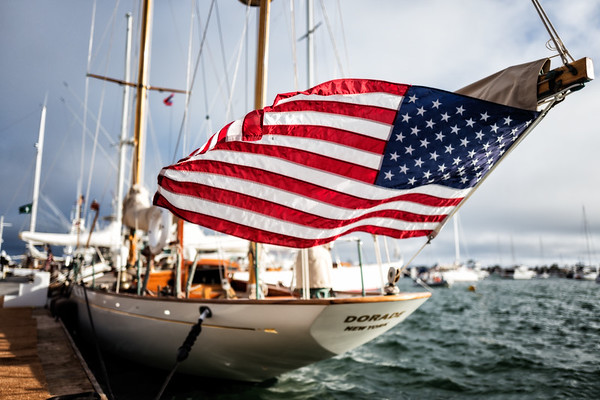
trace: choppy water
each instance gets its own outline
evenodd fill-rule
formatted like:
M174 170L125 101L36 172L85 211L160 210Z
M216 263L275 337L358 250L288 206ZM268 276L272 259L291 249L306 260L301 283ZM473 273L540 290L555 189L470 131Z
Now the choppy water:
M433 296L402 324L372 342L345 354L286 374L273 381L257 384L212 381L175 376L162 398L170 399L374 399L600 399L600 285L592 282L557 279L518 281L489 279L476 284L477 292L469 292L465 284L446 289L435 289ZM164 378L164 372L138 370L120 361L107 360L116 399L151 398L157 393ZM411 280L400 282L401 289L414 291Z

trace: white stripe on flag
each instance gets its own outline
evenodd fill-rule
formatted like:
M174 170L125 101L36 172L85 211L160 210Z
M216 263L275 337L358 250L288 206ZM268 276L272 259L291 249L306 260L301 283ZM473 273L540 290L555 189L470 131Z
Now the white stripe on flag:
M318 126L339 129L382 140L387 140L390 134L393 125L367 119L343 115L311 111L295 111L291 112L265 112L262 125L267 126L271 125L274 126L278 125L295 126L301 125L308 126Z
M379 205L365 209L351 209L337 206L305 196L259 183L238 178L203 172L196 172L168 170L164 172L164 176L175 181L186 183L190 182L204 185L219 189L223 189L258 198L308 213L331 219L348 220L360 217L368 213L385 210L403 211L423 215L446 215L453 210L455 206L445 207L434 207L406 201L396 201Z
M201 160L231 163L240 166L257 168L310 183L361 198L372 200L382 200L406 194L418 193L449 199L463 198L470 192L471 188L457 189L435 184L422 186L412 189L399 190L386 188L346 178L278 158L263 155L217 149L202 155ZM199 157L191 157L191 161Z
M252 142L254 144L261 144L288 147L294 149L306 151L325 156L345 162L373 169L378 170L381 163L382 155L331 142L316 139L292 136L276 135L264 135L261 140Z
M372 92L370 93L347 94L339 95L324 95L312 94L308 95L300 93L291 97L282 99L277 102L275 106L294 101L320 101L337 102L360 105L373 106L385 108L393 110L397 110L404 96L381 92Z
M323 239L338 236L350 230L360 227L370 225L402 231L427 230L432 230L439 226L439 222L427 223L411 223L389 218L370 218L332 229L315 228L274 218L245 209L184 195L174 194L159 186L158 192L173 206L179 209L194 212L229 221L233 223L281 235L292 236L303 239Z

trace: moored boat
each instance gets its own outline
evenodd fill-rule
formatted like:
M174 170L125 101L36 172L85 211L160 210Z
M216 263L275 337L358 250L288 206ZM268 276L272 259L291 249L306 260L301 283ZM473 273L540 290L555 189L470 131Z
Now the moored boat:
M548 73L549 60L540 60L526 65L527 72L509 84L527 91L527 105L487 96L501 85L494 79L458 94L435 89L364 79L343 79L326 82L302 92L286 93L278 96L272 106L257 105L257 110L223 128L192 154L161 171L154 205L165 209L178 218L251 241L249 269L258 274L258 242L303 249L329 243L339 237L359 231L399 238L424 237L428 244L495 166L531 131L556 103L574 88L562 88L540 100L537 91L540 72ZM102 289L75 284L70 296L77 306L78 320L84 336L97 336L102 347L153 366L170 368L182 340L201 323L203 328L199 342L189 348L191 356L179 364L180 372L258 382L279 374L336 355L372 340L400 323L430 297L431 293L399 293L395 284L401 271L390 270L384 295L343 295L314 299L303 282L300 294L282 291L263 290L257 277L231 292L227 288L236 284L223 269L212 284L225 289L216 296L204 294L202 298L187 298L181 289L186 274L182 256L176 255L166 286L150 288L146 282L152 279L155 254L147 247L137 253L138 276L126 293L109 284ZM447 157L437 153L432 162L409 177L397 176L400 142L411 135L405 122L410 118L426 126L429 121L423 118L426 105L447 137L444 147L459 148L464 139L475 147ZM423 160L413 153L419 142L403 143L412 150L401 160L422 166ZM457 123L466 130L469 138L456 139ZM143 99L146 83L140 76L138 99ZM181 237L172 248L177 255L186 237ZM268 15L268 1L263 1L260 13ZM139 175L139 164L134 161L134 176ZM475 117L484 116L475 130ZM135 238L137 224L133 224L131 238ZM460 164L471 155L471 162Z
M292 370L342 353L369 341L398 325L430 297L430 293L406 293L398 295L303 300L289 296L280 298L256 300L245 299L197 300L117 294L75 286L72 296L78 307L78 318L82 325L84 335L92 335L87 312L86 295L93 315L94 326L102 348L141 363L164 369L170 368L176 359L177 351L193 325L198 321L201 307L209 307L213 316L204 322L200 339L192 349L189 359L180 365L178 371L183 373L246 381L262 381Z

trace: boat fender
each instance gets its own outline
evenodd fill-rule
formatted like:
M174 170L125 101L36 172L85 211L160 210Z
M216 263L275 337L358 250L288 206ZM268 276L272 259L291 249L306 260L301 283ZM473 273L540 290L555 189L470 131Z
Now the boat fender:
M396 285L399 279L401 274L401 270L394 267L390 267L388 271L388 282L384 287L384 291L386 295L393 295L399 293L399 289Z
M400 269L398 269L394 267L390 267L388 271L388 283L389 283L393 285L395 284L399 281L401 273Z
M159 212L151 214L148 225L148 244L152 254L159 254L167 244L167 242L171 225L171 214L167 211L158 208Z

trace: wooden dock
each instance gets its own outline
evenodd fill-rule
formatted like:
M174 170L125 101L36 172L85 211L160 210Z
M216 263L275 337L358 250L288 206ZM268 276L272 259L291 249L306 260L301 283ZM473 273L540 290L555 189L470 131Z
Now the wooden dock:
M0 308L0 399L23 400L49 399L53 397L79 394L76 399L107 399L105 395L74 345L63 324L52 317L47 309L25 307L23 308Z

